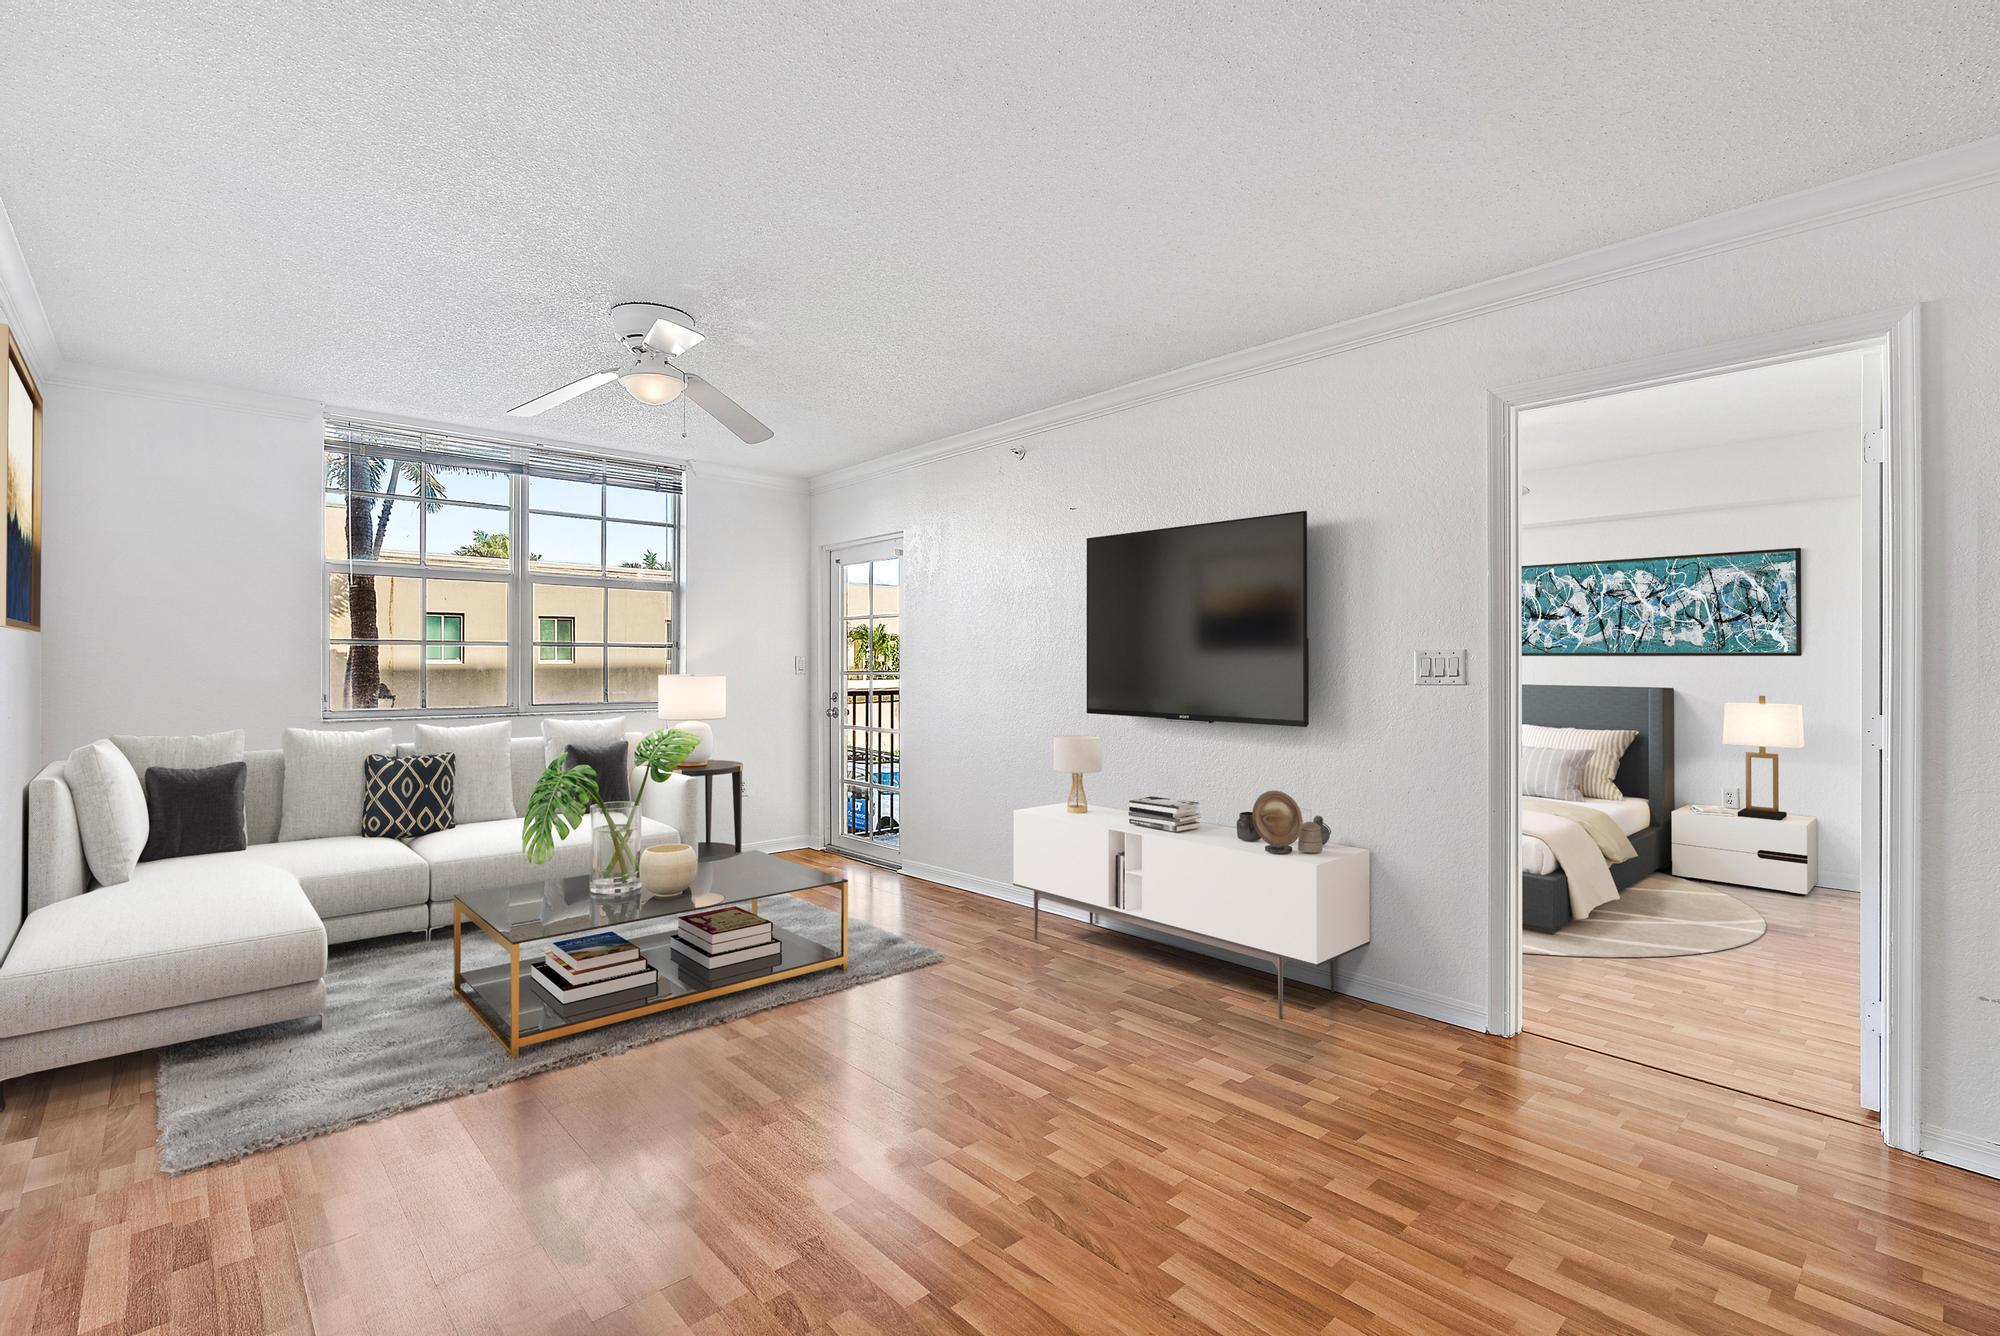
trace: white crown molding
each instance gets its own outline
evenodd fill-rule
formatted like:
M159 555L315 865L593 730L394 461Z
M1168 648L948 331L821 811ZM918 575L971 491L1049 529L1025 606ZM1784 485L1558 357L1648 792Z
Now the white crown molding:
M182 403L295 420L321 417L321 406L315 401L245 389L135 372L123 368L68 361L48 382L56 387Z
M1972 189L2000 184L2000 135L1587 252L1215 358L966 432L817 475L811 481L812 492L828 491L1005 444L1197 390L1323 358L1577 290Z
M804 477L778 474L709 461L696 460L687 465L687 471L696 480L708 479L804 495L809 489L808 480Z
M62 352L21 249L4 202L0 202L0 321L11 327L37 381L45 386L61 371L64 361Z

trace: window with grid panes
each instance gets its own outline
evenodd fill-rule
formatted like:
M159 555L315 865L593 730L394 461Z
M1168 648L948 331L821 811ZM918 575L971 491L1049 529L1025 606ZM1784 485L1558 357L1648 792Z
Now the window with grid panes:
M328 420L325 441L326 715L548 712L652 704L659 674L678 669L683 473L676 467L585 457L518 442L481 439L381 424Z

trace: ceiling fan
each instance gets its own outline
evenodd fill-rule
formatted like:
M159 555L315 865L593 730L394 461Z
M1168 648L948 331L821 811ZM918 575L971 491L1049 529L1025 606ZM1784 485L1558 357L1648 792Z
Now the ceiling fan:
M653 303L629 302L612 305L610 315L614 334L634 356L629 367L597 371L510 409L509 416L535 416L616 379L636 401L651 406L665 405L685 392L689 399L747 444L757 444L772 438L773 432L709 382L674 366L671 361L704 340L689 314L677 308Z

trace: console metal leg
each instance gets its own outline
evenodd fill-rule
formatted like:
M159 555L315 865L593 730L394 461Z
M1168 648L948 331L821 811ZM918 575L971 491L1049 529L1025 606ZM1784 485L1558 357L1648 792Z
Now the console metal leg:
M1039 911L1040 895L1039 891L1033 891L1032 899L1033 940L1039 941Z
M1273 955L1276 978L1277 1016L1282 1019L1284 1015L1285 1000L1284 987L1285 981L1283 957Z

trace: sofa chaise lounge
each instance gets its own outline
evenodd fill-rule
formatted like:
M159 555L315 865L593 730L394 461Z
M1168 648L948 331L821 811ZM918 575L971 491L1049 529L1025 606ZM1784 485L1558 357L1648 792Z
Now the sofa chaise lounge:
M248 848L140 863L126 884L97 888L91 880L63 761L46 766L28 785L27 914L11 937L3 917L0 926L0 1079L285 1020L318 1016L324 1008L327 946L450 925L452 898L462 890L588 873L590 853L588 828L572 832L545 866L530 864L521 848L521 818L474 822L404 841L355 835L280 841L285 755L276 749L245 752ZM672 841L689 822L690 782L679 777L647 787L642 818L645 840ZM544 765L544 740L535 736L510 742L509 765L515 811L521 812Z

